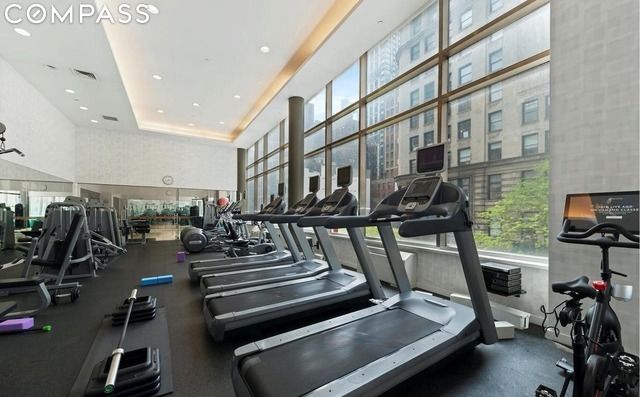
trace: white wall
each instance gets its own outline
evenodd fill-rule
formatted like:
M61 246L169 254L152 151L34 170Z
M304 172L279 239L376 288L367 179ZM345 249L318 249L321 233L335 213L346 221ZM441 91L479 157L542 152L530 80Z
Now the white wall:
M75 180L75 126L37 90L29 83L10 65L0 57L0 120L8 127L5 135L7 147L16 147L24 152L26 156L20 157L14 154L4 155L3 160L22 165L61 178L71 181ZM8 169L0 168L0 178L12 178Z
M637 0L602 1L598 0L551 1L551 70L550 236L556 236L561 225L565 195L569 193L638 190L640 158L639 151L639 29L639 4ZM623 326L623 342L627 351L638 353L639 308L638 304L639 282L638 251L629 249L611 249L611 267L630 276L626 279L614 275L614 282L634 285L634 299L631 303L612 302ZM599 276L600 253L598 248L563 244L551 237L549 266L549 281L565 281L584 274L593 279ZM550 293L550 305L561 302L555 294Z
M175 179L172 187L185 188L195 188L219 190L236 190L236 148L208 140L182 137L148 132L127 132L99 129L78 128L76 138L77 182L84 183L163 187L162 177L169 175Z

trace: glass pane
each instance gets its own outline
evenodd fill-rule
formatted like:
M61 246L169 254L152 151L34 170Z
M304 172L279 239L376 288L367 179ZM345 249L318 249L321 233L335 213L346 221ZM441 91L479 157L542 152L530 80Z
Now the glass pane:
M260 159L264 156L264 138L263 138L259 140L256 145L257 145L257 158Z
M332 81L332 114L335 114L341 110L344 109L358 100L359 96L359 62L357 61L339 76Z
M257 178L256 179L256 205L255 210L258 211L262 209L262 208L265 204L263 196L263 177L261 176Z
M278 152L276 152L267 159L267 170L269 170L279 165L280 157L280 153Z
M289 126L288 119L287 117L284 121L284 138L283 145L288 143L289 141Z
M459 129L457 133L452 133L450 138L451 162L448 172L449 180L467 189L470 201L471 215L476 221L474 227L478 246L483 249L496 250L535 255L547 255L548 178L546 174L548 165L542 140L549 127L549 120L542 117L523 125L523 109L527 109L524 103L543 102L549 93L549 66L546 64L503 81L500 85L501 101L491 101L495 95L495 85L484 88L470 94L472 111L465 114L449 112L448 125ZM450 103L450 109L456 109L459 99ZM460 126L468 132L461 133ZM451 238L446 242L451 245ZM531 170L535 170L533 178Z
M331 154L332 163L331 174L332 179L331 184L332 190L337 189L337 182L336 178L337 174L337 168L349 165L352 167L352 183L349 188L349 191L357 197L358 195L358 168L359 164L358 145L358 139L355 139L347 143L333 148Z
M355 111L335 121L332 126L332 141L336 141L357 132L359 129L359 110L356 109Z
M304 141L304 148L305 154L325 146L325 129L321 127L321 129L306 137Z
M470 33L513 8L525 0L449 0L449 43L452 44L461 38Z
M366 135L366 172L367 186L361 206L363 210L369 212L374 208L387 196L396 190L395 176L415 173L416 151L410 152L411 142L417 142L420 147L425 145L424 139L425 135L429 140L435 140L434 130L426 128L412 131L409 118L398 123ZM368 237L378 237L377 227L370 227L365 230ZM426 236L420 240L433 244L437 241L435 236Z
M247 149L247 164L252 164L254 161L255 163L255 144L254 144Z
M283 159L283 164L285 164L289 162L289 150L288 146L283 149L283 155L284 161Z
M254 176L255 174L255 167L249 167L247 170L246 174L247 178L250 178Z
M267 153L271 153L273 150L277 149L280 145L280 130L279 125L278 125L267 134L267 143L268 147L267 149Z
M320 123L325 121L326 117L325 113L326 107L326 103L325 90L324 88L308 101L305 103L304 110L304 130L306 131L310 129Z
M512 65L526 58L548 49L550 45L550 25L549 4L526 16L503 29L503 33L499 40L488 37L449 58L449 89L452 90L483 77L504 67Z
M305 158L304 163L305 172L304 173L304 189L305 195L309 190L309 178L318 175L320 176L320 183L319 190L317 194L319 199L323 199L326 195L325 190L325 153L323 152L311 157Z
M247 212L254 212L255 210L255 180L252 179L247 182L247 190L246 194L247 206Z
M367 79L367 94L382 86L417 64L433 55L437 52L438 34L438 8L437 1L431 0L415 16L384 39L368 52Z
M267 176L267 201L270 202L271 200L271 195L276 195L277 193L277 188L279 181L279 170L275 170L273 171L268 173Z
M373 125L397 114L434 99L437 91L437 67L434 67L395 89L379 97L367 104L367 126Z
M263 172L264 170L264 161L260 161L258 162L257 162L255 167L256 169L256 174L259 174Z

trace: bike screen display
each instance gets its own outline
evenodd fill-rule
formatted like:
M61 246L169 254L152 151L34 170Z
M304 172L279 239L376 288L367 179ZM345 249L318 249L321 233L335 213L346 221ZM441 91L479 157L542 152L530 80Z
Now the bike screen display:
M639 234L639 191L626 192L595 193L587 194L571 194L566 197L564 216L564 220L569 222L569 231L574 232L584 232L597 224L606 223L612 223L620 226L634 234Z
M445 167L445 144L440 144L420 149L417 154L417 173L430 173L443 171Z
M420 198L424 199L429 200L433 194L439 183L439 179L421 179L414 181L409 187L404 197L407 198Z

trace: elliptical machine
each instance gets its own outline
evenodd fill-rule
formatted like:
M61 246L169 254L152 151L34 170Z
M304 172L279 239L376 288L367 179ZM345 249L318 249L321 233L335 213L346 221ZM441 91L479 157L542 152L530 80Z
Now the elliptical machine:
M626 397L637 396L639 361L638 357L624 351L621 338L621 324L610 304L611 298L627 302L632 298L632 286L619 285L612 282L612 275L627 276L611 269L609 261L609 249L613 247L638 249L640 245L638 226L639 197L637 192L626 192L586 194L569 194L566 199L562 231L556 236L559 242L599 246L602 254L601 267L601 279L590 282L587 276L582 276L567 282L552 283L553 292L566 295L567 299L548 312L543 305L540 309L545 316L543 323L544 330L553 330L557 338L560 333L558 325L571 326L573 364L563 358L555 364L564 371L565 380L559 397L565 397L570 382L573 381L573 397ZM553 389L540 385L536 391L536 397L555 397L559 395ZM595 303L583 315L582 300L587 298L594 299ZM544 327L549 315L555 317L555 324ZM622 235L627 241L620 241Z

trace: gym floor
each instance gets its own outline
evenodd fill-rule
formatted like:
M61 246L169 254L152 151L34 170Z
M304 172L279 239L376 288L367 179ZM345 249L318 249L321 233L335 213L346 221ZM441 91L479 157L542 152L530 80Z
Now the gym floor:
M143 288L143 294L156 296L159 304L167 309L171 337L174 391L174 396L235 396L230 378L232 352L236 347L256 339L299 327L302 323L288 324L261 334L239 335L223 343L214 343L207 332L202 314L202 298L197 287L189 282L186 263L177 265L174 254L181 248L177 242L150 242L145 246L130 246L127 253L112 264L95 279L84 279L80 298L74 303L63 303L51 307L36 318L36 325L52 324L52 333L31 333L0 336L0 396L63 396L68 394L90 348L104 315L110 313L119 302L127 297L141 277L162 274L174 274L173 284ZM416 376L387 392L384 396L532 396L540 383L559 389L563 380L553 364L566 353L561 352L549 341L543 338L541 329L535 326L525 332L518 332L514 340L503 341L491 346L480 346L447 361ZM15 267L0 272L0 278L16 277L19 270ZM16 255L12 252L2 252L0 256L0 263L5 263ZM305 323L332 316L326 312L321 318L307 319ZM198 257L213 257L215 254L203 254Z

